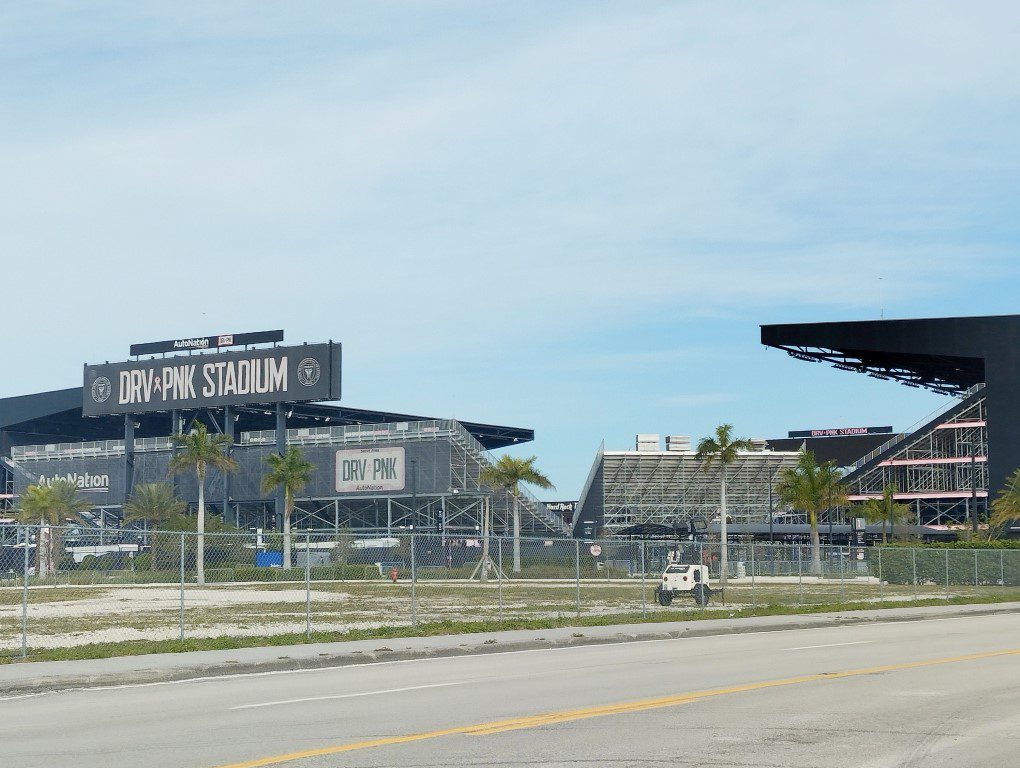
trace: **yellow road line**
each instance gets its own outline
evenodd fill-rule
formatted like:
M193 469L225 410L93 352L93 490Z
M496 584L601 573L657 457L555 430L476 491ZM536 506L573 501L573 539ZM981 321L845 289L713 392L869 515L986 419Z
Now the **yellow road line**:
M826 680L838 679L1020 654L1020 648L1016 648L930 660L925 660L829 673L814 674L635 701L541 714L400 736L382 738L296 752L219 766L215 768L261 768L298 760L384 746L395 745L459 734L480 736L589 718L634 712L679 705L718 696Z

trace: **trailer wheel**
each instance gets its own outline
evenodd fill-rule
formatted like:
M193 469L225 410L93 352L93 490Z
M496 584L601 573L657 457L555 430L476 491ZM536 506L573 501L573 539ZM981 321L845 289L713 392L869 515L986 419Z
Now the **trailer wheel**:
M672 603L673 599L672 593L668 592L658 591L658 600L661 606L668 606Z
M706 584L696 584L692 591L693 596L695 601L698 605L703 607L709 603L711 594L711 590Z

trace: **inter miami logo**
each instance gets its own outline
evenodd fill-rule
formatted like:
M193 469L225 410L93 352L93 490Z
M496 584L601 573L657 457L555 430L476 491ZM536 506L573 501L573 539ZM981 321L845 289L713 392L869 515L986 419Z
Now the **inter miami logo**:
M98 377L93 383L91 387L91 394L95 403L103 403L108 400L112 393L112 385L110 380L106 377Z
M297 369L297 377L300 384L307 387L311 387L319 381L321 374L321 368L319 362L313 358L305 358L299 362Z

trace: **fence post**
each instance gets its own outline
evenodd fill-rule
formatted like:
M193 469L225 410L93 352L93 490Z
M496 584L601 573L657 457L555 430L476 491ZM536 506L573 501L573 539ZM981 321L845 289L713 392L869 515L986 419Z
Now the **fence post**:
M502 549L502 538L496 537L497 549L497 570L498 592L498 618L501 624L504 618L503 589L503 572Z
M756 594L755 563L755 545L752 539L750 546L751 585L752 597L752 609L756 610L757 607Z
M978 590L979 581L978 570L978 551L976 548L974 551L974 583L975 595Z
M698 541L699 555L699 565L704 565L708 571L709 585L710 583L711 575L709 565L705 559L705 545L703 541ZM705 610L705 605L700 605L700 611L703 615ZM667 561L668 563L668 556Z
M911 550L912 554L912 568L914 592L914 601L919 600L916 560L916 549L912 548Z
M311 618L310 595L310 562L311 558L310 541L310 531L306 530L305 575L306 597L306 640L311 641Z
M839 566L840 580L840 604L845 603L845 570L846 562L843 557L842 546L838 550L838 554L837 561Z
M949 563L949 549L944 550L945 558L945 594L947 601L950 596L950 586Z
M179 562L180 582L180 639L182 642L185 638L185 533L182 531L180 535L180 558Z
M410 536L411 560L411 602L412 626L417 626L417 607L416 584L416 535L412 532Z
M575 539L575 590L576 612L578 619L580 616L581 611L580 588L580 567L579 563L580 553L580 541Z
M798 542L797 547L798 577L798 605L803 605L803 570L802 566L803 560L803 549Z
M1003 588L1007 585L1005 583L1004 572L1004 551L1000 549L1000 584Z
M28 653L27 638L28 583L29 577L29 556L30 530L26 525L24 531L23 574L22 614L21 621L22 647L22 658L27 658ZM38 554L36 560L38 565Z
M641 581L641 598L642 618L647 618L646 593L646 585L645 580L646 576L645 557L645 542L641 541L639 544L640 559Z
M880 545L877 547L878 557L877 555L878 567L879 591L879 596L880 602L884 602L884 583L882 571L882 549Z

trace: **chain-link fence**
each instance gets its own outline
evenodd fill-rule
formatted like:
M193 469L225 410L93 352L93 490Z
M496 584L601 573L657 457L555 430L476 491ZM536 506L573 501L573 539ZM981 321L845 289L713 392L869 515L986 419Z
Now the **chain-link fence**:
M658 615L672 618L758 608L982 597L1020 598L1020 550L886 547L822 547L816 554L809 545L732 543L727 547L728 574L723 585L719 543L599 541L548 539L477 538L429 533L365 536L342 530L293 532L288 541L279 533L206 533L17 526L0 547L0 655L17 656L38 649L106 643L224 637L332 634L441 622L492 622L510 627L533 620L568 623L578 617L620 616L623 621ZM706 575L712 595L702 606L684 586L668 601L659 601L663 572L675 564L693 566Z

